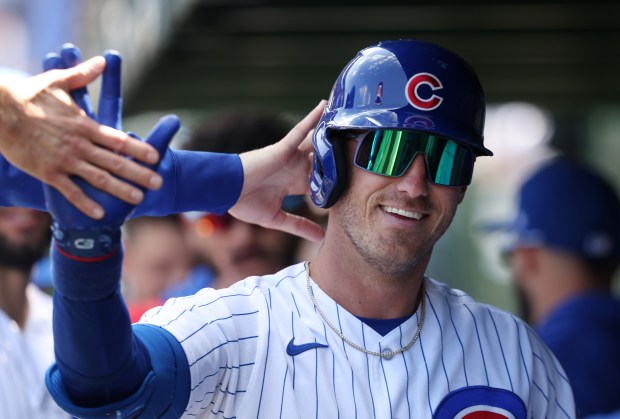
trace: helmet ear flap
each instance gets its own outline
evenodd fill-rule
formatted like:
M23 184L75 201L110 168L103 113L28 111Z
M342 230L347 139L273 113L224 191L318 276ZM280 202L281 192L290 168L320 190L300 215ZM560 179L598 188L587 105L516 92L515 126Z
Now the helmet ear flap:
M327 133L325 129L317 128L313 139L315 144L312 171L310 178L310 188L311 198L315 205L321 208L329 208L336 202L348 184L348 170L344 149L344 141L338 139L332 140L326 138ZM321 146L316 145L321 142Z
M332 143L333 156L337 175L337 180L334 184L330 194L327 198L323 208L328 208L334 205L345 189L348 184L348 169L344 149L344 141L337 140Z

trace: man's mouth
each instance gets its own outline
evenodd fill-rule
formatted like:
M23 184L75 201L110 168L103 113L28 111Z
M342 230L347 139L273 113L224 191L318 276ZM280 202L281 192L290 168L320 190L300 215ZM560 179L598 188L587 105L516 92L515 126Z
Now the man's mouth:
M382 209L386 212L391 214L395 214L403 217L412 219L419 220L423 217L423 214L418 212L408 211L403 209L392 207L386 206L382 206Z

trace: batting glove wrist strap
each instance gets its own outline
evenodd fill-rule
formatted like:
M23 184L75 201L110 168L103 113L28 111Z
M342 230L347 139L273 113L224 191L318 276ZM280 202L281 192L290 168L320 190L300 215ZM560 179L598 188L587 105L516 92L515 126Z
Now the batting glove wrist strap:
M117 253L120 247L121 235L120 227L109 227L105 226L94 228L85 228L65 227L54 221L52 228L54 243L54 247L64 256L73 260L81 262L98 262L106 259Z

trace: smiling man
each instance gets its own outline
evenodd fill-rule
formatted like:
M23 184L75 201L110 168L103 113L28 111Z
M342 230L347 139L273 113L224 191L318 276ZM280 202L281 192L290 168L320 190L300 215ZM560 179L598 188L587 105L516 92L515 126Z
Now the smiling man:
M293 154L313 124L314 159L310 181L310 195L317 206L331 209L323 246L311 262L296 264L272 275L249 277L226 289L204 289L194 296L175 299L146 313L139 324L130 326L117 286L122 255L119 223L90 223L86 229L62 208L67 205L62 195L50 195L55 222L54 257L56 283L55 323L62 326L62 336L57 334L57 363L48 373L48 386L61 406L80 417L139 415L146 417L331 418L575 418L572 391L559 363L528 326L512 315L481 303L424 275L435 243L448 228L470 182L476 157L492 154L483 146L484 98L476 74L459 56L436 45L410 40L382 42L361 51L340 73L320 120L316 112L297 126L297 143L281 141ZM239 200L228 209L232 215L260 221L256 203L274 187L250 173L258 167L271 167L281 180L293 169L290 156L270 166L264 150L241 154L245 180ZM84 253L62 237L85 237L106 237L106 246ZM217 157L210 162L215 173L219 170ZM111 198L106 206L117 207L119 202Z

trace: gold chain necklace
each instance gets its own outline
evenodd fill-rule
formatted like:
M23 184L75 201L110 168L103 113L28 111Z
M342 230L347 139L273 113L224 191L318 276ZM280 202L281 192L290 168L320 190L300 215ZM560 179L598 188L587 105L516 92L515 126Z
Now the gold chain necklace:
M423 327L425 314L424 282L422 283L421 294L422 292L420 313L417 330L410 342L406 345L395 351L388 351L388 350L381 352L371 351L361 346L356 344L343 335L343 333L337 329L327 317L318 304L312 289L310 281L309 262L305 261L305 265L307 290L316 310L317 310L327 325L345 342L352 347L364 353L375 356L378 356L388 360L392 358L396 355L405 351L411 348L419 337Z

